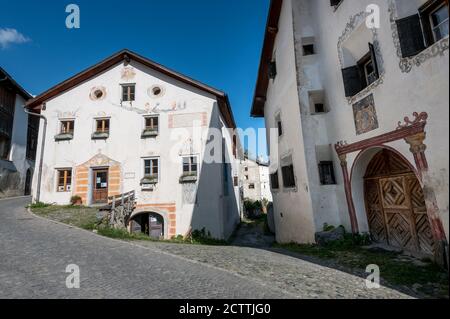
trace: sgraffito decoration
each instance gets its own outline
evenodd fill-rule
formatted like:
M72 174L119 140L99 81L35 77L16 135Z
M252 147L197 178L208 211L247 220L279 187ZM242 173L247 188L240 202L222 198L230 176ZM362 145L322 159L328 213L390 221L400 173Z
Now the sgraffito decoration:
M106 88L102 86L97 86L99 87L93 87L90 92L90 94L89 96L92 101L99 101L105 99L106 95Z
M374 102L373 93L362 100L354 104L353 107L354 118L357 136L374 130L380 127L379 126Z
M133 67L127 66L128 67L124 67L121 72L121 76L122 80L129 81L135 78L136 73Z

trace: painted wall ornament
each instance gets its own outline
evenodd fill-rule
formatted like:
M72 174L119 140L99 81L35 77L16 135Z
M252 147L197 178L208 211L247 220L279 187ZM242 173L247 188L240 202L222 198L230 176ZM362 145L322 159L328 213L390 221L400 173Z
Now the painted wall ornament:
M449 50L449 37L442 39L413 57L404 58L402 54L401 46L397 26L398 14L396 5L394 0L389 0L389 9L390 23L394 45L396 49L396 53L399 59L399 64L400 70L404 73L409 73L414 66L419 67L425 62L430 59L439 56L444 56L445 51Z
M354 104L353 107L354 118L357 136L374 130L380 127L379 125L376 112L373 95L371 94L362 100Z
M426 122L428 119L428 113L424 112L418 113L419 112L415 112L413 113L414 119L412 120L411 121L409 117L405 117L404 119L404 123L403 124L400 120L398 123L398 128L396 129L400 129L404 128L417 124L422 123L426 123Z
M89 96L92 101L98 101L102 100L106 98L106 88L102 86L97 86L99 87L94 87L92 88Z
M121 76L122 80L129 81L135 78L136 73L134 68L130 66L127 66L123 68L121 72Z
M166 106L164 106L159 103L156 104L151 110L152 112L157 113L164 113L173 112L182 111L187 109L187 105L186 101L182 102L179 102L173 101L170 105Z

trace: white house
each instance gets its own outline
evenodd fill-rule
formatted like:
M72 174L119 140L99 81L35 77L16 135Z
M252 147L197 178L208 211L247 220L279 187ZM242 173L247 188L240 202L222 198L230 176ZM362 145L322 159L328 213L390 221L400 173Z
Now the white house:
M311 243L315 241L315 233L321 231L324 223L343 226L355 233L370 232L375 240L413 251L429 254L433 253L440 259L445 253L448 241L449 173L449 134L448 125L449 117L448 0L272 0L260 67L251 114L256 117L264 117L267 130L276 129L279 135L276 143L270 144L272 192L273 190L277 241L285 242ZM373 28L373 4L379 8L380 26Z
M259 160L251 160L247 155L241 163L241 174L240 174L242 181L244 198L249 199L255 201L260 201L264 199L268 200L269 202L273 201L270 186L270 182L269 165Z
M25 102L31 98L31 95L27 92L4 70L0 67L0 198L18 196L29 195L31 191L31 181L33 174L36 153L37 133L38 127L37 119L33 116L29 116L24 110Z
M124 50L114 55L50 89L27 103L27 107L32 110L40 110L46 121L41 121L40 135L46 130L41 184L34 179L33 194L36 201L61 204L68 204L73 196L80 196L85 206L108 203L108 197L136 191L137 203L131 219L134 223L133 227L156 237L169 238L205 228L214 238L228 238L239 221L239 188L233 184L233 178L239 171L239 162L236 158L236 141L233 131L235 124L228 98L226 94L166 68L128 50ZM38 154L42 146L38 144Z

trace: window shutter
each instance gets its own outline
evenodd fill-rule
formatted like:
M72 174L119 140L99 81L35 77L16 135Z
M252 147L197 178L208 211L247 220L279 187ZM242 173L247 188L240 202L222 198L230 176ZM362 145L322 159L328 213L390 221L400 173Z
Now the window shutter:
M375 49L373 44L369 43L369 48L371 56L372 62L374 68L376 79L380 78L379 77L379 70L377 61L376 56Z
M396 21L402 54L404 58L413 56L419 53L425 49L425 45L423 35L423 33L420 20L420 16L417 14L404 18L400 19Z
M331 6L335 6L339 4L341 1L342 0L330 0L330 4Z
M351 97L355 95L362 90L363 87L361 81L360 72L358 66L353 66L343 69L342 68L343 79L346 97Z

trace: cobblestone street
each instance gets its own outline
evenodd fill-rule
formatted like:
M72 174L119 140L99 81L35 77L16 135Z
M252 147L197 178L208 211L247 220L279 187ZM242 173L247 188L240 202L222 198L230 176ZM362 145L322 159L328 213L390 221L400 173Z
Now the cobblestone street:
M29 198L0 200L0 298L256 298L408 298L408 296L387 288L367 290L363 279L352 275L273 251L255 248L233 246L219 247L167 244L147 242L130 243L104 238L89 232L61 225L29 215L24 207L29 203ZM64 270L68 264L78 264L81 272L81 289L67 289L65 283L67 275Z

